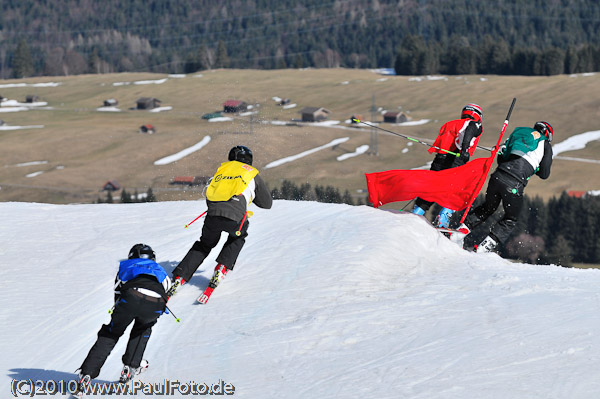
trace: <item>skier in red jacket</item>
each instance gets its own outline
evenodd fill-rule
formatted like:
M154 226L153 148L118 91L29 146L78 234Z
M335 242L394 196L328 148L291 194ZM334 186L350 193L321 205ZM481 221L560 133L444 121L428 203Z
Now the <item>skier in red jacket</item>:
M440 128L440 132L433 145L442 149L460 154L457 156L432 147L428 152L436 154L431 166L430 170L437 171L448 169L463 165L468 162L470 158L473 154L483 131L482 122L482 109L479 105L472 103L468 103L462 110L460 119L450 121L446 123ZM435 222L438 227L448 227L450 217L455 211L447 208L443 208L438 215ZM424 215L433 203L417 197L412 213L420 215Z

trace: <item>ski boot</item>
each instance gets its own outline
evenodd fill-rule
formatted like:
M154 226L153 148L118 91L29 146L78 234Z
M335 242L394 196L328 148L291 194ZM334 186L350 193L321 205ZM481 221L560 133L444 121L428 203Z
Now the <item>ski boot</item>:
M209 287L215 289L219 284L225 277L228 271L228 270L225 265L218 264L215 268L214 274L209 283Z
M484 253L491 252L496 248L498 244L496 240L495 240L489 235L485 237L485 238L476 248L476 252L479 253Z
M179 276L177 276L174 280L172 285L170 289L166 293L169 298L175 294L178 288L186 283L186 280Z
M455 243L461 247L462 248L464 244L464 239L469 233L470 235L470 228L463 223L453 232L451 234L450 232L448 237L450 241Z
M448 228L450 222L450 218L454 212L455 211L448 208L442 208L442 209L436 218L435 223L436 227L444 228Z
M120 383L125 384L132 380L136 375L138 375L146 369L147 369L149 365L148 361L144 359L140 363L140 367L136 368L126 365L122 369L119 381Z
M81 398L87 390L91 383L91 379L90 375L85 375L80 373L79 376L79 381L77 386L77 390L74 395L76 397Z
M207 303L214 290L225 277L228 271L225 265L218 264L215 268L214 274L210 281L208 286L202 294L197 298L197 302L203 304Z
M426 211L417 205L415 205L412 211L413 214L419 215L423 216L424 215Z

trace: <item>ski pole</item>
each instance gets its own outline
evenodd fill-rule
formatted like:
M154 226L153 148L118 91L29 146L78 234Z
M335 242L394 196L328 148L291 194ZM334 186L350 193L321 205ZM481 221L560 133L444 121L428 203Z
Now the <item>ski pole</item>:
M371 127L379 129L386 132L390 133L421 144L447 153L458 157L461 155L458 153L452 152L436 146L432 145L411 137L398 133L388 130L372 124L353 118L353 120L357 123L361 123Z
M177 323L180 323L181 319L175 316L171 309L165 304L165 306L168 311L175 319Z
M189 226L190 225L203 216L208 212L206 211L200 215L193 220L189 223L185 225L185 228L188 228Z
M239 228L235 233L238 238L241 234L241 230L246 219L248 212L245 213Z

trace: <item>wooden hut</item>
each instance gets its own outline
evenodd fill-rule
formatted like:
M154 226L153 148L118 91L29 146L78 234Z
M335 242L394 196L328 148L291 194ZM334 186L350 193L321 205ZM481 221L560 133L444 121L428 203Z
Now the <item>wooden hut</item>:
M385 124L386 123L398 123L405 122L409 119L408 118L405 113L401 112L392 112L388 111L383 114Z
M136 102L136 108L139 110L148 110L156 108L161 106L161 102L159 99L147 97L140 97Z
M246 111L248 110L248 104L245 102L238 100L227 100L223 105L225 114L226 113L234 113Z
M326 120L329 118L330 111L324 108L320 107L306 107L300 111L302 118L302 122L314 122Z

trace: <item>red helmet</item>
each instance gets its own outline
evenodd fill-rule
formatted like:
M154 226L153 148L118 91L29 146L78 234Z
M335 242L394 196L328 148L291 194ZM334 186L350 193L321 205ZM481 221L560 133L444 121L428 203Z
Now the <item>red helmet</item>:
M537 131L541 133L547 138L549 142L551 142L553 138L553 129L551 125L547 122L543 121L539 121L535 123L533 128Z
M465 106L462 110L461 117L461 119L465 119L468 118L473 120L477 122L481 122L483 114L482 112L482 108L478 105L473 103L470 103Z

